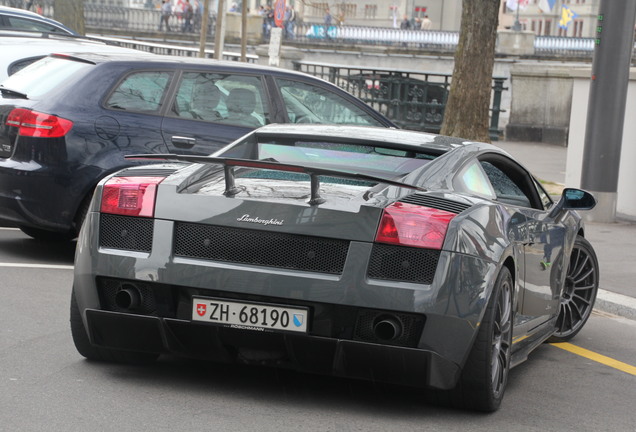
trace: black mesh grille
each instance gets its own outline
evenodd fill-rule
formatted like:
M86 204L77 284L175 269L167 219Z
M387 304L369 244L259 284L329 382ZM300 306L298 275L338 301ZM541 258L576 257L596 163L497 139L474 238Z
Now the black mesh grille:
M453 213L458 214L470 207L470 205L449 200L425 194L413 194L402 199L399 201L405 203L424 206Z
M355 327L354 336L354 340L358 340L375 343L380 343L388 345L411 347L416 347L420 337L423 327L424 321L423 317L404 314L400 313L366 310L361 310L358 314ZM375 325L385 319L390 319L398 322L401 330L398 337L392 340L383 340L379 338L375 330Z
M439 251L433 250L409 247L379 244L374 244L373 247L368 270L368 277L376 279L389 280L429 284L433 281L440 253Z
M154 220L150 218L145 218L124 216L108 214L101 214L100 219L100 246L110 248L147 252L151 252L152 244L153 230Z
M175 232L175 255L179 256L257 265L307 271L337 274L342 273L349 246L348 241L235 228L185 223L178 223Z

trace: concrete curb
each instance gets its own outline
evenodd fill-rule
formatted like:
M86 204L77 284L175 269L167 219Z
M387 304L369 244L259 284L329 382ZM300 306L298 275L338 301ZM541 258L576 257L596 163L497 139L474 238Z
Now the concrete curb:
M623 295L600 289L598 291L594 309L604 312L616 315L630 319L636 320L636 299Z

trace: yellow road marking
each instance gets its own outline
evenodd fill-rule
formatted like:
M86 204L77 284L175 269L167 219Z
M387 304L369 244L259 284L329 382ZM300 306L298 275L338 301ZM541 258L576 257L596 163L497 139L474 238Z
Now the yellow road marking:
M636 367L619 361L569 343L551 343L550 345L557 347L572 353L589 359L594 361L619 370L632 375L636 376Z

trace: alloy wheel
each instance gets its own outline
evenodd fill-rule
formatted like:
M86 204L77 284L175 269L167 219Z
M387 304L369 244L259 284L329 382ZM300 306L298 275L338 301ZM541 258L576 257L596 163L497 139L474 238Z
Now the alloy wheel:
M592 311L598 288L599 279L598 264L594 251L586 240L578 238L572 251L566 276L565 284L561 298L558 317L554 336L561 341L569 339L575 335L584 325Z
M493 324L492 351L491 360L491 369L492 389L495 395L499 394L505 386L509 367L511 344L512 322L511 318L512 310L512 303L511 298L512 292L511 279L505 279L501 285L496 305L495 317Z

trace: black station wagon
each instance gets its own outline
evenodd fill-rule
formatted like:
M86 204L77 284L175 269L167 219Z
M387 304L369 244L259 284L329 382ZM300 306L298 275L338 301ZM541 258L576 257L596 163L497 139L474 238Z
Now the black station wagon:
M353 96L327 82L308 75L281 69L233 62L157 56L141 52L137 55L104 54L50 55L6 79L0 87L0 220L19 226L27 235L42 239L72 239L77 235L96 184L107 175L128 166L148 162L125 160L127 154L151 153L210 154L253 129L272 123L296 123L341 124L394 127L392 122Z

